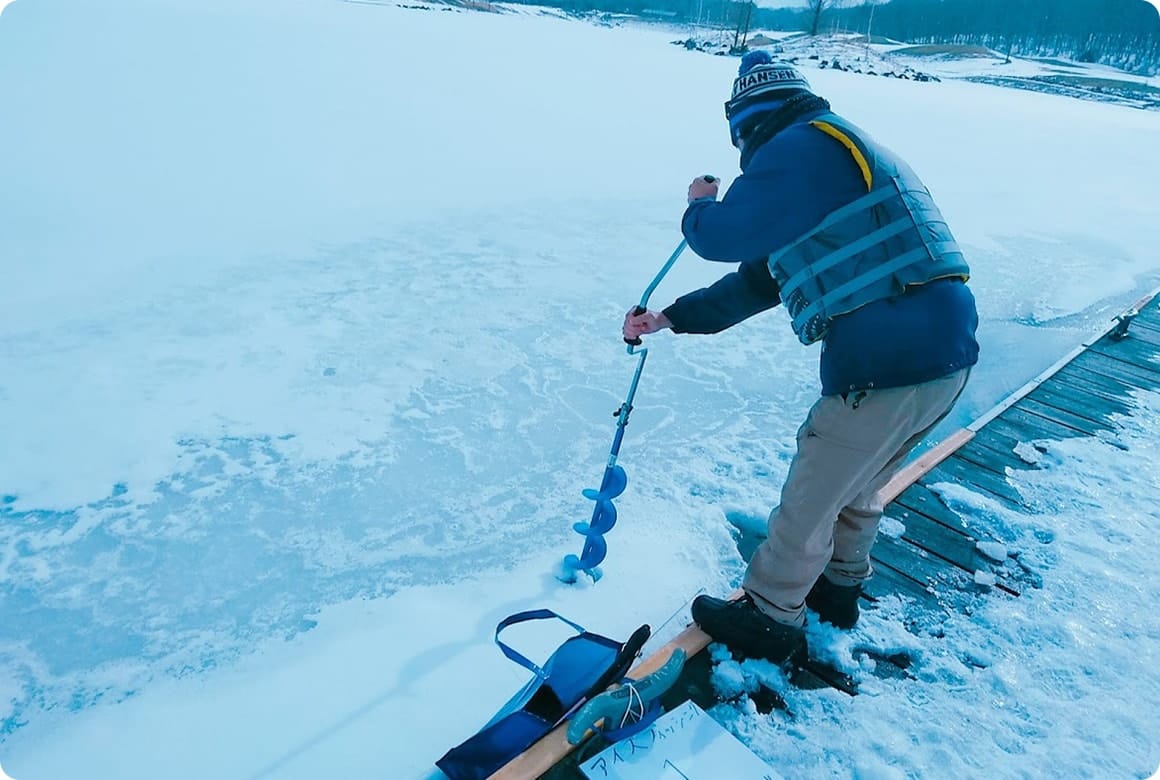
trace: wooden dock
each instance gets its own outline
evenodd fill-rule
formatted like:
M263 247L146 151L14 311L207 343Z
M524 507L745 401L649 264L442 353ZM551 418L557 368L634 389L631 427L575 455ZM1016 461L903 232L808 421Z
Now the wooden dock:
M1160 292L1143 298L1111 324L965 428L960 429L907 465L881 492L886 516L900 520L905 529L898 538L880 534L873 551L874 574L862 596L870 604L886 595L901 594L912 600L915 610L925 614L958 612L983 597L1017 598L1025 589L1039 587L1038 575L1019 563L1017 551L998 560L982 553L980 543L995 542L982 520L955 512L932 487L942 483L956 483L1004 507L1024 512L1032 510L1008 476L1015 472L1036 469L1035 442L1097 435L1117 430L1116 416L1130 415L1135 407L1133 390L1160 390ZM659 668L677 646L690 655L681 683L665 698L666 707L690 698L706 706L714 701L707 674L711 664L703 651L712 640L693 624L665 646L636 665L628 676L637 679ZM574 780L582 777L561 726L492 776L492 780ZM876 658L876 675L906 677L906 658ZM821 679L819 685L829 684L855 695L847 680ZM580 753L589 755L601 746L597 736L584 745ZM769 701L765 707L779 707L778 701Z

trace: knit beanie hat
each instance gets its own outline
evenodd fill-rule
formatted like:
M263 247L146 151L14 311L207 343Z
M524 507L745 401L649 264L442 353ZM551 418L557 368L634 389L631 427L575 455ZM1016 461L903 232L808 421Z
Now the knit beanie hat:
M775 63L768 52L760 50L746 53L741 61L738 77L734 80L731 99L724 105L734 146L760 122L760 115L777 108L786 100L795 95L810 92L809 84L801 74L789 64Z

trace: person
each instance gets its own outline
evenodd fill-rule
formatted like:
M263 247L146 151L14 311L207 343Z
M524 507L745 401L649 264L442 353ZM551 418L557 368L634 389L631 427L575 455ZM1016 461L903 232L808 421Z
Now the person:
M749 561L742 584L744 596L731 601L700 595L692 605L692 618L707 634L743 655L783 663L802 659L808 651L804 632L806 606L837 628L852 628L859 618L858 598L872 571L870 553L884 507L875 495L902 466L908 453L950 412L978 358L977 315L964 256L925 186L901 158L833 111L797 70L759 50L744 56L725 112L742 171L719 202L714 177L697 177L690 186L681 228L691 250L706 260L741 264L712 285L684 295L662 310L626 314L622 331L630 339L668 329L676 333L714 334L783 303L793 331L804 345L822 341L820 364L821 394L797 433L797 449L768 525L768 536Z

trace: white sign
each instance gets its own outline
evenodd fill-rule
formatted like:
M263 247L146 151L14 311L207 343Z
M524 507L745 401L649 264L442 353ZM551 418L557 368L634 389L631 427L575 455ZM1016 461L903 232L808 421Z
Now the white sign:
M687 702L657 719L650 728L617 743L581 764L581 769L588 780L722 780L782 780L780 776L693 702Z

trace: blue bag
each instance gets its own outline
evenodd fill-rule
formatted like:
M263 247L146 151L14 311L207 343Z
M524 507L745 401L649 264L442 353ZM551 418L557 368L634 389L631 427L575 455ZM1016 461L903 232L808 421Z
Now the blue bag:
M590 698L600 693L625 675L651 633L649 626L640 626L625 644L596 634L546 608L513 614L499 623L494 639L506 657L534 673L533 679L518 693L475 735L446 753L435 765L453 780L484 780L552 730ZM537 665L501 641L498 636L505 628L519 623L550 618L559 619L579 632L557 648L542 667Z

